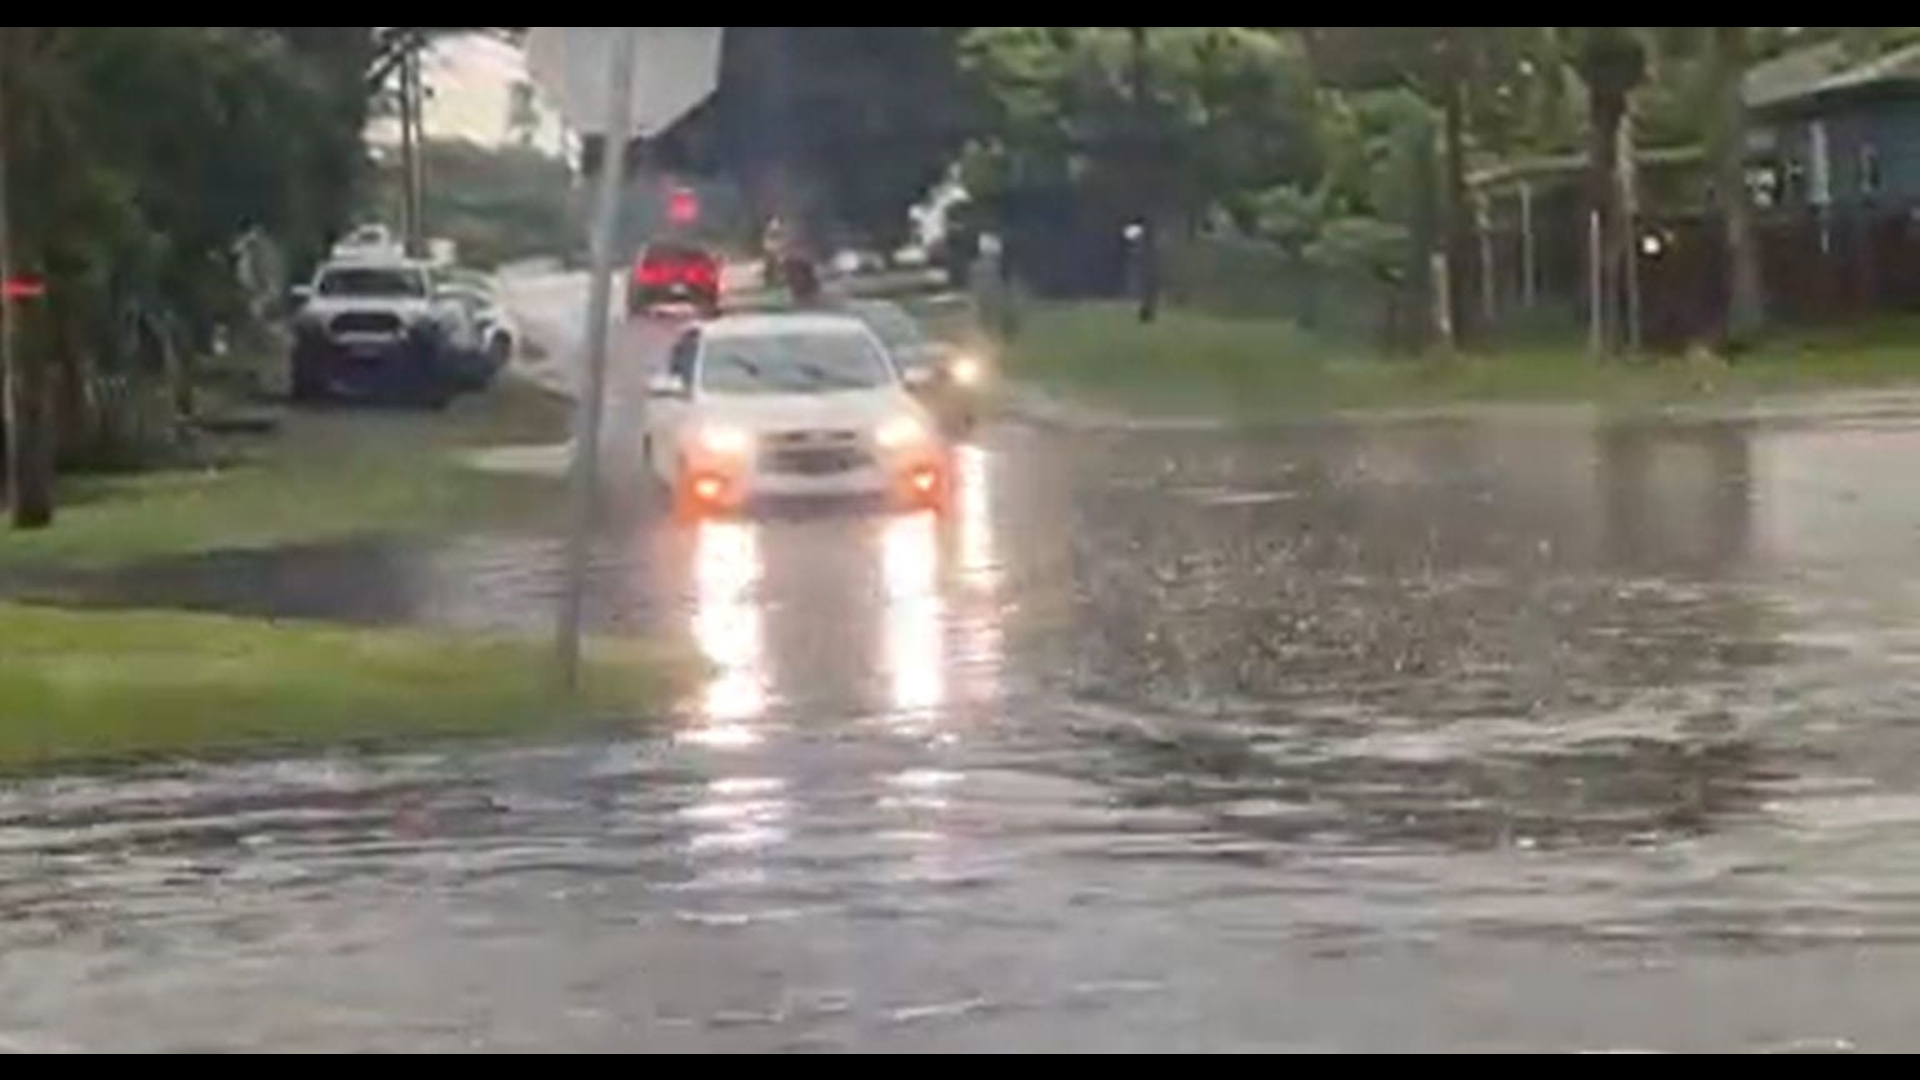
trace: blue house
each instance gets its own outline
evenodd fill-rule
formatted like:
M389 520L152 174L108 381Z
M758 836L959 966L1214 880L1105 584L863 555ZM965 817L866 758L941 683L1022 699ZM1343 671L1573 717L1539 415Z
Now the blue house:
M1754 117L1751 182L1762 209L1795 210L1816 209L1840 214L1920 208L1920 44L1861 60L1836 43L1798 50L1757 66L1748 76L1745 96Z

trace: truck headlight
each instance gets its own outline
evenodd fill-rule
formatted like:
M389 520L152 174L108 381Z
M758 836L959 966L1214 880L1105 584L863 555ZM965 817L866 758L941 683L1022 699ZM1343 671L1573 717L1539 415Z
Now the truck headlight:
M723 458L743 458L751 453L755 444L754 436L745 429L729 426L718 425L704 428L699 432L696 442L700 449L710 455Z

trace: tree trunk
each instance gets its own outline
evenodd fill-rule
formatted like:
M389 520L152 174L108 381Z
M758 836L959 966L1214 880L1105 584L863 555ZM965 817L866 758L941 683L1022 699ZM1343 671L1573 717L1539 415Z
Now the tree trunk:
M1746 176L1748 118L1743 85L1749 58L1749 28L1741 27L1710 28L1715 98L1712 141L1718 199L1725 233L1728 264L1726 332L1729 346L1748 346L1765 332L1766 292L1753 203Z
M1448 310L1442 300L1442 285L1435 273L1436 265L1445 261L1438 255L1444 245L1441 207L1443 182L1439 157L1440 136L1437 132L1417 140L1415 159L1413 163L1415 186L1410 226L1412 254L1408 264L1407 319L1408 346L1412 351L1421 352L1436 348L1450 349L1453 343L1444 333L1437 313Z
M1448 337L1442 344L1452 349L1472 333L1471 312L1466 285L1472 240L1467 211L1468 196L1465 87L1460 59L1450 45L1442 74L1444 179L1441 209L1442 233L1446 272L1442 277L1447 293L1441 300L1447 313Z
M1621 301L1624 312L1622 346L1626 352L1639 352L1644 346L1642 268L1640 244L1640 229L1642 218L1639 170L1638 137L1631 113L1626 113L1620 125L1616 185L1618 204L1618 223L1613 261L1619 272Z
M1648 63L1645 45L1636 37L1636 27L1588 27L1580 53L1579 69L1588 88L1590 107L1590 192L1594 226L1596 256L1592 259L1593 337L1596 351L1604 357L1620 350L1628 311L1629 247L1633 242L1625 203L1626 187L1621 181L1623 131L1634 91L1646 80Z
M93 397L93 366L72 312L57 310L49 313L44 329L49 339L49 355L55 359L47 397L52 430L56 435L54 450L56 473L64 462L85 463L102 445L102 429Z
M1612 355L1619 347L1621 322L1621 272L1615 258L1621 218L1619 172L1620 134L1626 111L1625 97L1596 90L1591 91L1590 134L1590 199L1597 224L1597 241L1590 256L1593 338L1600 355Z
M22 323L28 304L11 298L11 290L0 289L0 383L4 383L4 421L0 421L5 433L5 487L16 529L39 529L51 524L53 514L51 441L49 436L42 364L24 344ZM13 28L0 28L0 284L14 282L20 265L13 226L10 180L11 126L8 120L17 103L4 75L17 60Z
M1136 157L1133 166L1138 187L1139 234L1136 253L1138 272L1138 318L1142 324L1151 324L1158 320L1161 304L1160 234L1157 178L1151 171L1159 165L1153 159L1153 148L1149 27L1130 27L1130 74L1132 103L1135 114Z

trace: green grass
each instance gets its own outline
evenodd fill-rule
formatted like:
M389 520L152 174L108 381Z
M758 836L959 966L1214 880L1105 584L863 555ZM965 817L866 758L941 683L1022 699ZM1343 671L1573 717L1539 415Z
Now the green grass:
M582 701L571 707L557 706L547 650L535 644L473 639L411 631L368 631L164 613L76 613L0 604L0 771L171 755L241 754L291 748L391 743L462 736L542 734L588 718L656 718L688 667L644 647L603 644L591 649Z
M1171 311L1155 326L1141 327L1129 308L1112 305L1072 305L1039 308L1026 316L1021 337L1009 350L1006 367L1014 379L1094 403L1147 413L1220 415L1251 420L1330 412L1510 402L1570 402L1634 408L1742 398L1760 395L1920 383L1920 322L1895 322L1781 341L1732 365L1711 359L1669 358L1595 363L1578 346L1546 347L1437 359L1381 359L1339 349L1305 334L1290 322Z
M460 452L479 446L559 441L566 431L564 407L528 388L505 384L488 395L464 400L445 414L354 412L293 413L280 433L260 439L216 441L205 448L226 464L196 470L74 479L62 484L60 517L54 529L32 534L0 532L0 568L96 568L167 556L259 548L369 534L431 533L479 525L550 521L564 500L563 485L548 480L482 474L459 464Z

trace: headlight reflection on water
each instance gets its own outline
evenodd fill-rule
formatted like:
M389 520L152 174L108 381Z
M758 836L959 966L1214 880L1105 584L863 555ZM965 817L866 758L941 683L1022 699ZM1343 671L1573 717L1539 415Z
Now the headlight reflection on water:
M890 708L902 721L916 719L944 705L948 695L945 631L946 603L941 590L939 521L935 514L923 513L891 519L884 527L880 540L885 609L881 616L883 662L890 686Z
M693 637L705 661L715 669L704 693L700 713L705 726L691 737L693 741L718 748L741 748L756 744L761 738L749 723L766 715L770 697L763 615L757 591L765 572L759 526L744 522L712 521L700 524L695 539Z
M954 455L955 492L949 515L927 512L848 523L842 547L813 547L798 533L783 540L782 523L726 520L702 521L693 536L691 633L700 654L713 670L696 706L701 722L689 741L717 748L739 749L758 745L766 733L759 724L777 700L806 699L817 687L776 685L779 678L804 679L810 675L771 655L769 618L814 618L804 612L770 613L765 594L770 544L793 545L792 557L873 561L868 568L842 566L849 591L868 573L874 590L866 599L855 593L828 602L872 606L857 619L872 626L874 653L861 663L871 674L890 725L917 731L962 695L969 700L997 693L1004 648L999 601L1003 575L994 520L989 453L976 447L961 447Z

